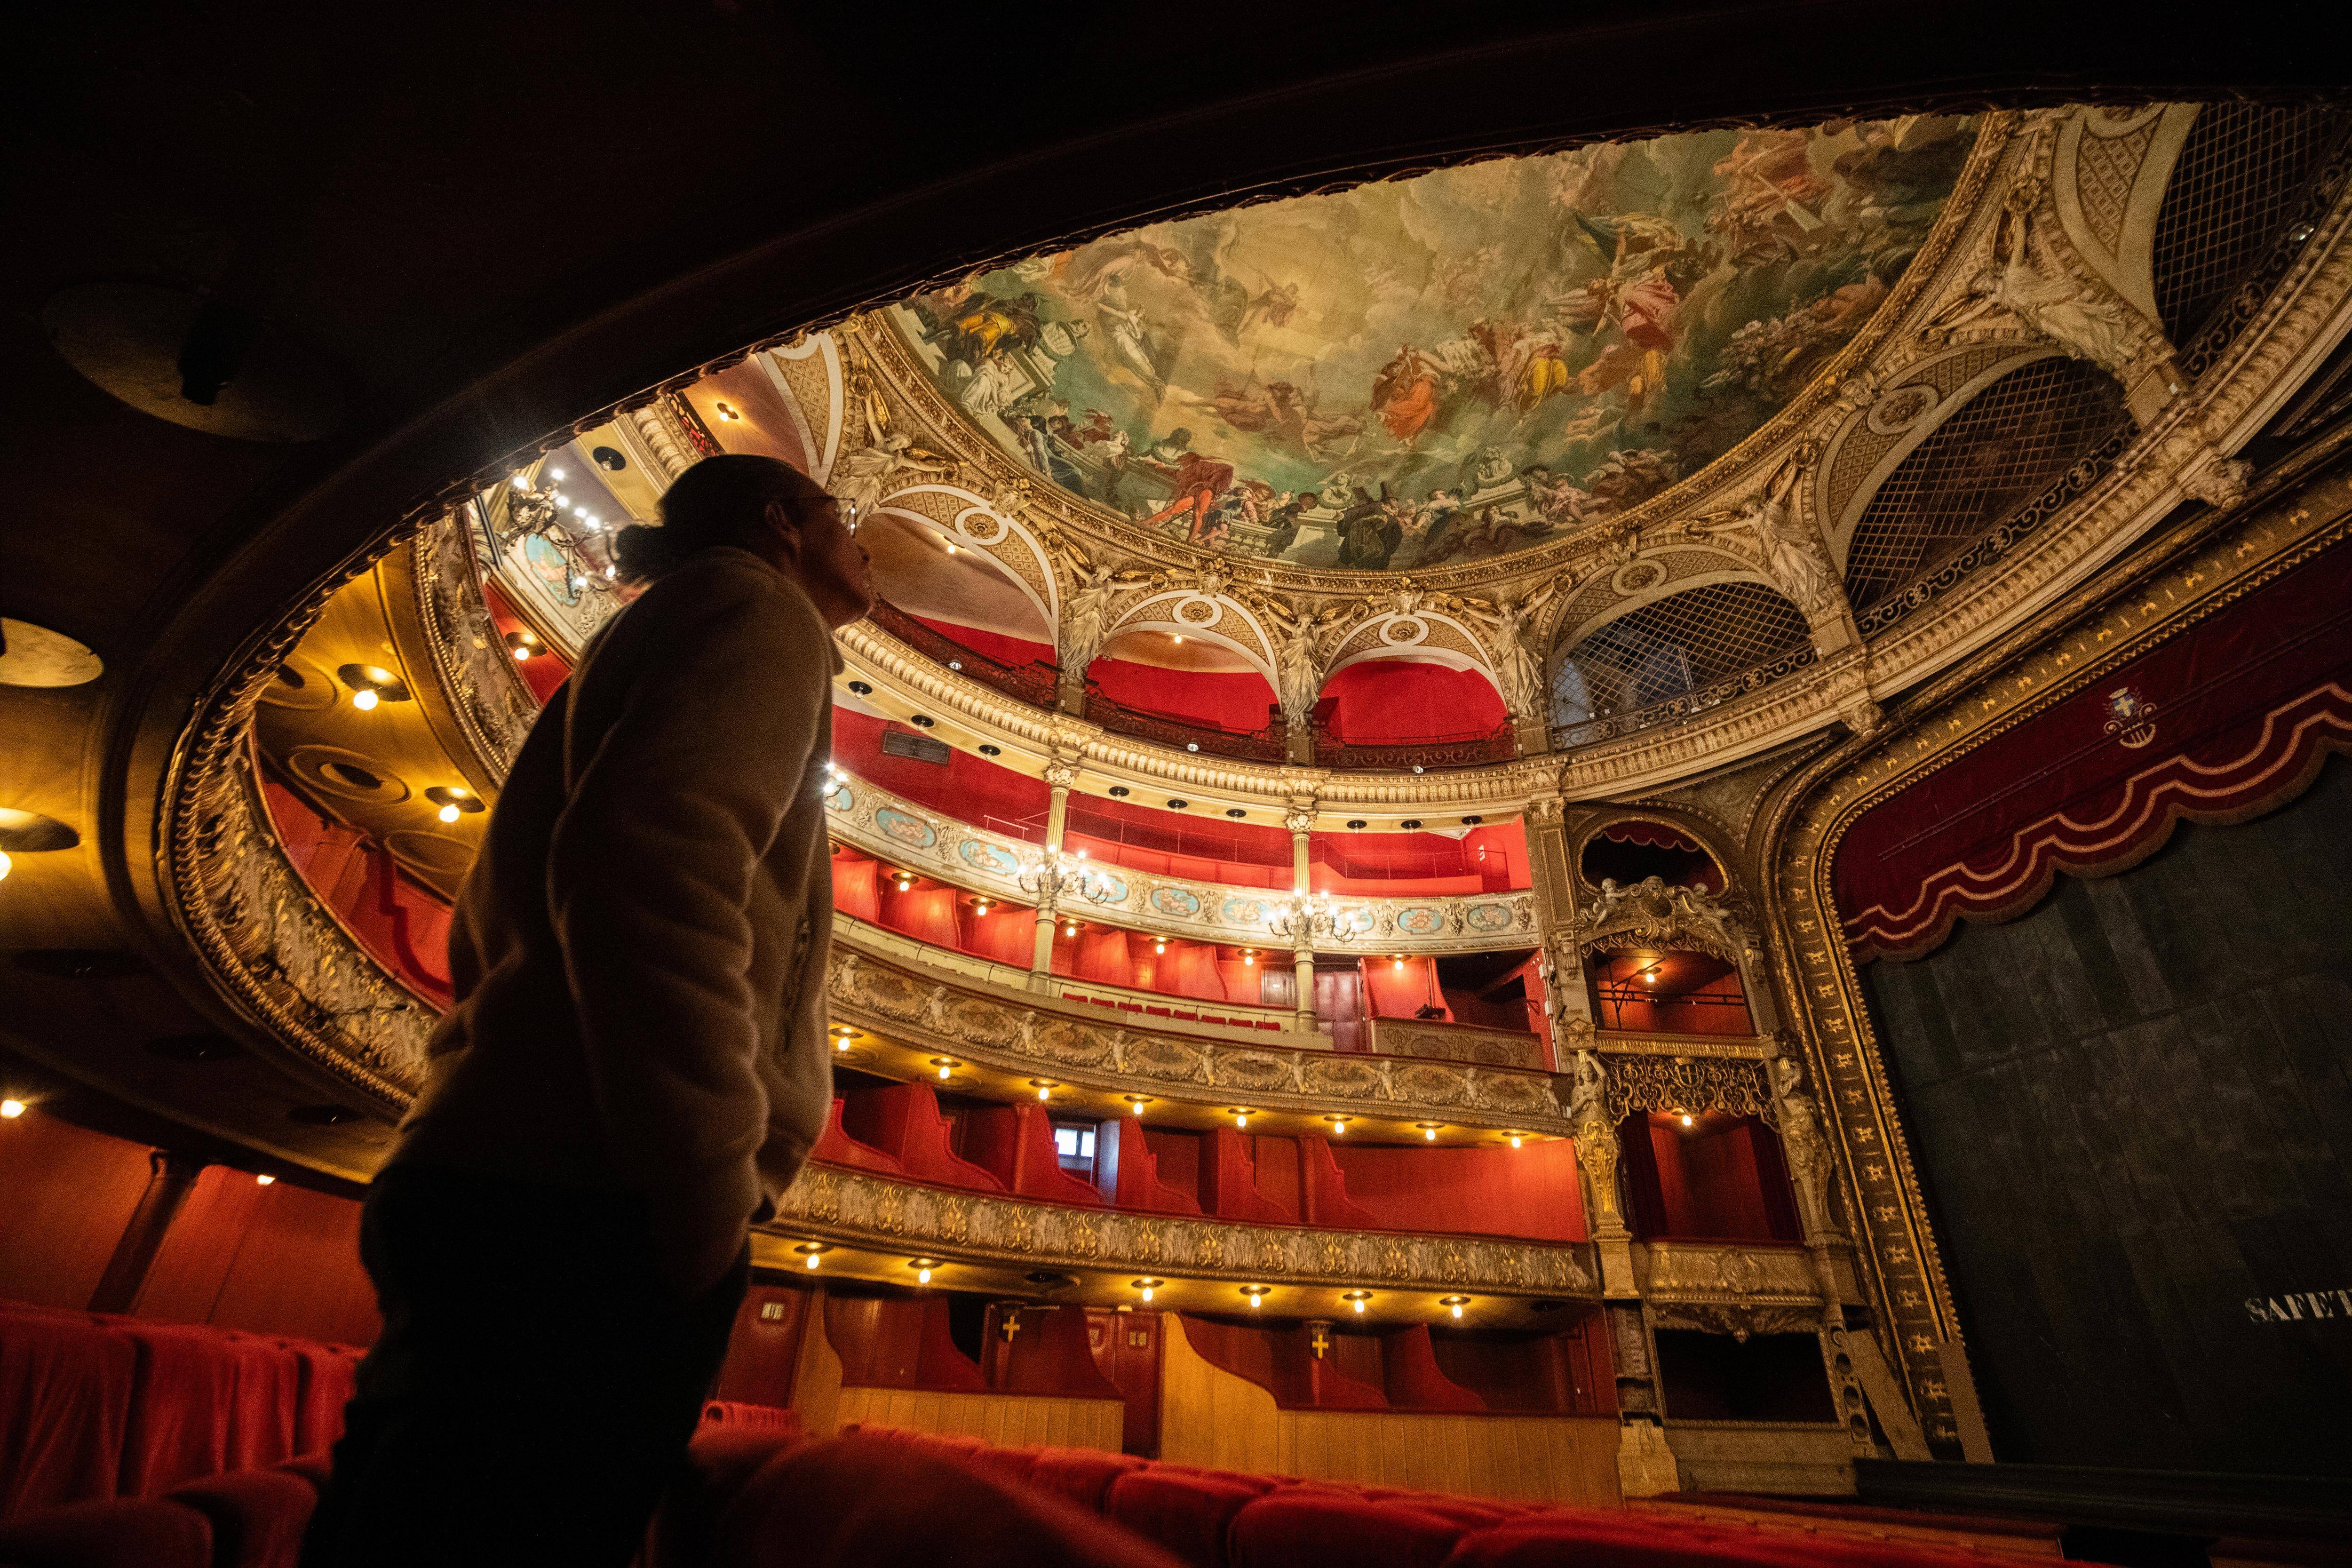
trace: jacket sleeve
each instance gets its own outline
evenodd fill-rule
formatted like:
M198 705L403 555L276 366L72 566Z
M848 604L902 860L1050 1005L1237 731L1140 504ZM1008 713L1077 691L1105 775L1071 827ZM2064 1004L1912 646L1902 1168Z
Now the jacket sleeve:
M582 671L578 695L604 732L573 736L567 747L572 787L551 838L547 892L609 1150L620 1173L678 1217L739 1225L761 1200L751 1161L765 1137L768 1107L755 1069L759 1005L747 977L755 936L747 909L756 868L808 776L830 687L831 642L812 605L789 585L763 584L748 570L713 574L711 592L671 600Z

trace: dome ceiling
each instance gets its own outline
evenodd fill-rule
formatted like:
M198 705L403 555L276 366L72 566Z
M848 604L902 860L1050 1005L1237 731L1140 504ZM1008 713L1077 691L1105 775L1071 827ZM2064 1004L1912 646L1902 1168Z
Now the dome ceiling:
M1400 571L1506 555L1623 510L1701 468L1767 422L1867 322L1937 217L1971 149L1972 121L1919 115L1896 121L1692 133L1446 168L1421 176L1150 226L1015 264L913 299L887 313L941 392L1003 448L1061 486L1161 536L1304 567Z

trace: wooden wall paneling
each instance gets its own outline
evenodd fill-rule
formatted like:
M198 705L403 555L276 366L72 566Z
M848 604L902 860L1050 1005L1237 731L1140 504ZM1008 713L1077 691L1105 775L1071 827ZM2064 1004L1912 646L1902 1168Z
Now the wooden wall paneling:
M36 1106L13 1121L0 1123L0 1298L76 1310L87 1307L150 1180L148 1148L89 1131L43 1114Z
M1163 1373L1160 1419L1160 1458L1164 1460L1262 1473L1277 1473L1276 1404L1271 1391L1214 1367L1192 1346L1181 1314L1170 1314L1162 1338Z
M372 1289L358 1258L359 1202L279 1183L264 1187L249 1173L223 1166L206 1167L158 1249L133 1310L135 1316L357 1344L370 1342L380 1326Z
M785 1406L793 1403L795 1380L802 1358L802 1340L816 1296L806 1287L755 1279L737 1314L717 1387L719 1399Z
M1052 1446L1119 1452L1125 1407L1119 1401L845 1385L840 1388L837 1422L940 1434L970 1436L997 1447Z
M800 1416L804 1430L816 1436L830 1436L838 1430L844 1370L842 1361L832 1342L828 1329L828 1291L820 1285L807 1307L807 1330L801 1337L791 1404Z

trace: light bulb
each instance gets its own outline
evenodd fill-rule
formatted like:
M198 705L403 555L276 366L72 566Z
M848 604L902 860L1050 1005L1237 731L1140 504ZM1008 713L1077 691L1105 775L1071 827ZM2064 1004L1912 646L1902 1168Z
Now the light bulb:
M1519 1135L1514 1134L1509 1139L1510 1147L1517 1149L1521 1148L1523 1140Z
M837 1052L845 1051L849 1047L849 1042L845 1039L837 1039L835 1048Z
M1037 1097L1040 1101L1047 1101L1050 1098L1050 1089L1045 1087L1040 1087L1037 1091Z
M1452 1308L1452 1314L1456 1320L1464 1316L1462 1305L1454 1304Z
M1235 1119L1236 1130L1244 1129L1247 1123L1247 1115L1237 1115Z
M1154 1300L1154 1292L1151 1288L1146 1287L1141 1291L1141 1300L1148 1304Z
M1354 1310L1358 1314L1361 1314L1365 1310L1365 1300L1359 1299L1352 1303Z
M565 476L564 470L558 468L551 468L549 473L553 480L560 482L564 479Z
M266 1173L258 1173L256 1177L257 1184L264 1186L273 1184L276 1179L273 1175Z
M529 489L528 477L524 473L518 472L511 477L511 483L514 488L520 489Z
M362 711L372 710L378 705L379 700L377 692L373 688L362 688L353 693L352 703L355 708Z
M1436 1137L1436 1128L1424 1128L1424 1133L1425 1141L1434 1141Z
M814 1269L819 1267L819 1255L814 1252L811 1252L806 1255L806 1268Z
M1344 1134L1347 1127L1346 1120L1337 1120L1332 1123L1335 1134Z
M1686 1128L1694 1125L1694 1119L1689 1113L1684 1113L1681 1118L1681 1124Z
M942 1081L949 1079L951 1068L947 1066L941 1066L939 1069L939 1077Z
M531 656L530 650L525 647L517 647L512 651L514 658L519 661L528 660Z
M4 851L0 851L0 879L5 879L12 869L13 862L11 858Z
M1086 860L1088 857L1088 851L1082 848L1076 852L1076 858L1081 860Z
M1403 962L1402 959L1392 960L1392 970L1401 971L1403 966Z
M23 1101L14 1099L0 1100L0 1118L14 1119L21 1116L26 1109Z
M1175 635L1172 641L1177 645L1181 645L1184 639L1181 635Z
M1250 1303L1254 1310L1262 1307L1263 1297L1259 1295L1251 1295Z
M440 807L436 815L439 820L446 824L455 824L461 815L458 807L454 805L446 805Z
M932 1270L929 1268L923 1268L919 1270L918 1276L919 1284L927 1285L931 1281Z
M1255 962L1255 954L1244 954L1244 964L1250 966L1254 966Z

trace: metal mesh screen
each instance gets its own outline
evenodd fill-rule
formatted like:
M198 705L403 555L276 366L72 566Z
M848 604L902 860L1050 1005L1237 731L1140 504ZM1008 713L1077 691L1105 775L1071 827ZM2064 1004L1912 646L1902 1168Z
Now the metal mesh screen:
M1555 682L1556 721L1569 725L1631 711L1677 697L1772 658L1806 640L1809 628L1795 605L1772 588L1748 581L1711 584L1670 595L1606 625L1568 651Z
M2160 209L2153 242L2154 290L2160 318L2173 344L2185 346L2208 324L2247 276L2287 240L2288 231L2297 225L2315 174L2352 122L2346 110L2318 106L2279 108L2217 102L2201 107L2178 158Z
M2109 375L2085 362L2055 357L2038 360L1989 384L1931 433L1885 477L1856 525L1847 548L1846 586L1855 610L1865 610L1943 563L2066 476L2078 460L2097 448L2128 417L2120 387Z

